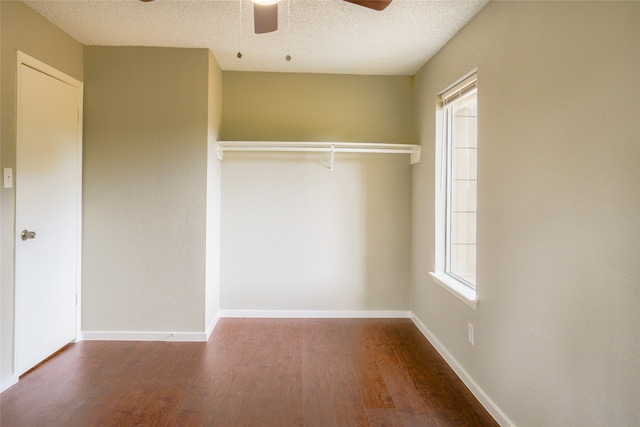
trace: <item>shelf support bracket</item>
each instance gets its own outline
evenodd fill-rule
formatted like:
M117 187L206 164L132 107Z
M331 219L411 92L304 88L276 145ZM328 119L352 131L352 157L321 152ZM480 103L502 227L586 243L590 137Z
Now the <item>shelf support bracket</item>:
M335 145L333 144L332 143L330 152L331 154L331 160L330 171L332 171L334 170L335 152Z

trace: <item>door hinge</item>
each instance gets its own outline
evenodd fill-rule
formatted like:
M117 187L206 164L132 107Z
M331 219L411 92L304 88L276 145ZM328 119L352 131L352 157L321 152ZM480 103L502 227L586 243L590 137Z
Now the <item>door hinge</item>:
M79 123L80 119L80 113L78 108L77 110L77 123Z
M75 304L77 307L78 303L78 295L76 292L75 297Z

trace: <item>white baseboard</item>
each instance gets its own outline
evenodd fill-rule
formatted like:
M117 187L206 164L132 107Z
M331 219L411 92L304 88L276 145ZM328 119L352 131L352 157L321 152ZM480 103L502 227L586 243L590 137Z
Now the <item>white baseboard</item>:
M13 374L7 378L3 379L0 383L0 393L1 393L8 389L12 386L18 383L19 379L17 375Z
M411 318L411 311L395 311L357 310L335 311L331 310L327 311L313 310L220 310L220 317L235 318Z
M282 310L220 310L214 317L204 332L152 332L130 331L82 331L82 340L115 341L165 341L188 342L206 342L220 319L225 317L232 318L411 318L411 311L378 311L374 310L336 311Z
M501 426L515 427L515 425L500 409L480 387L444 346L414 313L411 313L411 318L414 323L421 332L434 347L483 406Z
M220 312L218 311L214 316L213 318L207 327L205 332L206 336L206 340L207 342L209 338L213 332L220 318Z
M188 342L206 342L208 337L206 332L145 332L123 331L82 331L82 340L115 341L165 341Z
M207 342L220 318L220 312L218 312L207 326L205 332L144 332L122 331L82 331L82 340L113 341L165 341L188 342Z

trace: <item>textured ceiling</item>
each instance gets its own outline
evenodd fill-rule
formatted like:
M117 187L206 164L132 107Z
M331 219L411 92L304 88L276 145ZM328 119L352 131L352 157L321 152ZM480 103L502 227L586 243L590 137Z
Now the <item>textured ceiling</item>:
M146 3L134 0L23 0L27 5L85 45L126 46L196 47L211 49L223 70L347 74L412 75L443 46L486 4L489 0L395 0L383 11L375 11L340 0L282 0L279 6L279 30L273 33L255 35L253 29L253 4L248 0L157 0ZM243 54L241 60L236 56L239 51ZM291 55L291 62L285 59L286 55Z

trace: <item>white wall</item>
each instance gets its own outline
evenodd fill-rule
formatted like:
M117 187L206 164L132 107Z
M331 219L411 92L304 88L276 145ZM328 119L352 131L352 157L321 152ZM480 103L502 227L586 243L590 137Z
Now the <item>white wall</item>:
M338 154L333 173L328 169L329 155L255 155L226 153L223 164L222 209L222 303L225 310L308 310L337 311L386 310L405 311L409 309L410 188L411 168L407 155L352 155Z
M416 75L416 97L423 161L413 169L412 310L458 363L511 421L520 426L639 425L640 419L638 400L640 393L640 310L640 227L640 2L491 2ZM432 281L428 274L434 267L435 106L437 93L476 67L478 71L479 126L478 183L478 309L474 311ZM467 343L467 322L475 324L475 347Z
M411 172L408 155L359 155L337 154L334 172L328 170L330 160L328 154L285 154L225 153L222 169L222 255L221 306L226 310L408 311L409 307ZM411 77L352 76L223 72L223 140L329 141L415 143L415 130Z
M216 143L218 139L220 128L222 105L222 72L213 54L209 50L208 109L208 137L207 160L206 233L206 277L205 294L206 304L205 327L209 333L219 317L220 303L220 260L221 210L220 206L221 200L221 165L216 156Z

